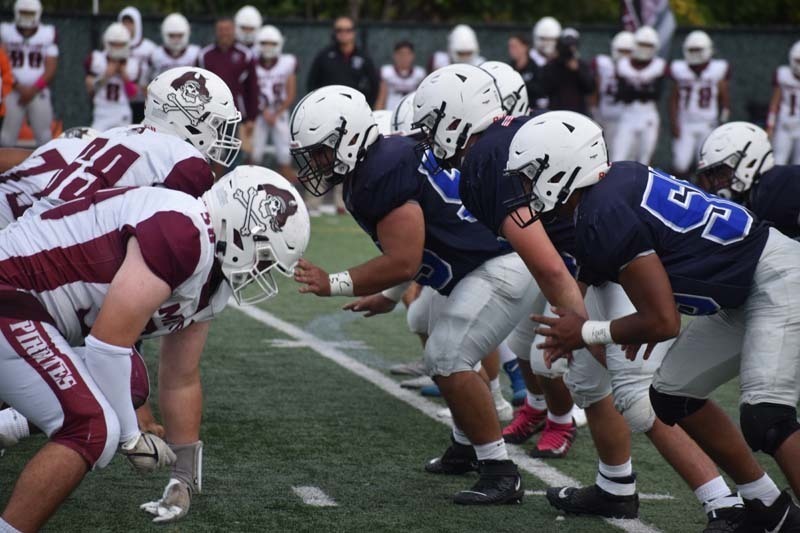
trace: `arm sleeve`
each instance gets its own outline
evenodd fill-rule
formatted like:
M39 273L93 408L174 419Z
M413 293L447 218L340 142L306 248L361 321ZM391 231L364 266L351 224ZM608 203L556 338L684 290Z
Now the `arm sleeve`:
M134 235L137 239L144 260L150 270L169 285L172 291L189 279L194 273L200 261L201 251L201 235L198 228L189 216L175 211L160 211L149 218L137 224L134 231Z

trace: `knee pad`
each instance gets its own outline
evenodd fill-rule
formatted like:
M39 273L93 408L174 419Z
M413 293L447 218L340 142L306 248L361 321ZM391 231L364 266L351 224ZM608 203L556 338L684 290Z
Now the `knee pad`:
M745 404L740 406L740 425L746 441L753 451L762 451L770 455L774 454L784 441L800 428L800 424L797 420L797 413L795 407L771 403Z
M632 432L637 433L646 433L651 429L655 421L656 415L649 397L643 396L634 401L621 412Z
M409 306L406 313L407 326L412 333L420 335L427 335L429 327L430 305L430 301L420 301L420 298L416 298Z
M649 390L650 402L653 410L660 420L666 424L672 426L684 418L694 413L703 407L707 401L706 399L699 399L681 396L671 395L659 392L651 385Z
M150 391L149 376L147 368L142 356L138 350L134 347L131 359L131 393L134 409L137 409L145 403L149 397Z

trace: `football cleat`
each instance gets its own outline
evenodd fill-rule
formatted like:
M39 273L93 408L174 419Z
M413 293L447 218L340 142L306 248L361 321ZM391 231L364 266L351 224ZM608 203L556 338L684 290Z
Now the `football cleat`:
M440 397L441 393L439 388L435 383L430 385L424 386L419 389L422 396L433 397Z
M581 488L573 487L552 487L547 489L546 496L549 503L557 509L569 514L590 515L612 518L634 519L638 517L639 499L637 494L626 496L619 496L608 493L596 485Z
M547 419L545 425L544 430L536 446L529 453L530 456L536 458L561 458L565 457L576 437L577 433L577 428L574 419L571 423L565 424L559 424Z
M528 440L530 437L539 432L544 428L547 415L547 410L537 410L524 401L522 407L517 410L515 417L511 423L503 429L502 434L505 442L513 444L521 444Z
M703 533L742 533L746 532L745 525L746 511L742 505L716 509L707 513L708 521Z
M453 440L451 444L441 457L432 459L426 463L425 468L427 472L435 474L454 475L459 475L478 470L478 463L475 451L472 446L463 445L458 443Z
M522 486L522 480L516 465L512 460L487 460L478 462L480 477L471 489L458 492L454 497L454 503L462 505L482 505L515 504L521 503L524 495L524 490Z
M426 376L427 374L425 364L423 359L419 359L408 363L396 364L391 366L389 370L391 374L397 375L418 376Z
M433 380L429 376L425 375L401 381L400 386L407 389L420 389L426 386L434 385Z
M769 507L759 500L744 500L746 516L743 528L736 531L751 532L800 533L800 508L793 501L787 490L784 490L776 501Z
M161 499L153 501L140 505L140 509L154 516L153 523L167 523L177 521L188 513L191 503L191 489L187 484L175 478L171 478L165 489Z

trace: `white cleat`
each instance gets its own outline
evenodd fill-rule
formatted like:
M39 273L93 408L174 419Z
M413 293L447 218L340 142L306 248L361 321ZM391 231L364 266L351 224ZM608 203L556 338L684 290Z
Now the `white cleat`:
M498 417L501 422L508 422L512 420L514 412L513 407L499 392L493 395L494 402ZM437 417L444 419L451 419L452 415L449 408L443 408L436 412Z

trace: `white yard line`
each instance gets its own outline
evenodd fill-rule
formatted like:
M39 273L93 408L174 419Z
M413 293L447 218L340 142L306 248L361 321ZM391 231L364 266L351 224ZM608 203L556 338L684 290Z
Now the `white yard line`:
M449 425L449 420L444 420L436 415L441 406L424 398L417 392L404 389L399 386L398 382L350 357L331 343L321 340L310 333L259 308L252 306L241 306L231 305L231 307L267 326L304 343L311 349L354 374L368 381L386 393L410 405L437 422ZM529 457L522 448L514 445L507 445L510 457L523 470L535 476L549 486L581 486L580 482L572 478L540 460ZM625 531L632 533L657 533L659 530L638 520L628 520L606 519L607 522Z
M319 488L314 486L293 486L292 490L297 496L301 498L306 505L317 507L335 507L338 505L335 501Z

